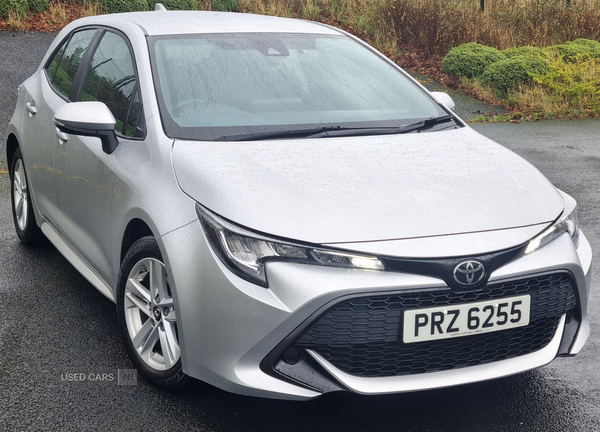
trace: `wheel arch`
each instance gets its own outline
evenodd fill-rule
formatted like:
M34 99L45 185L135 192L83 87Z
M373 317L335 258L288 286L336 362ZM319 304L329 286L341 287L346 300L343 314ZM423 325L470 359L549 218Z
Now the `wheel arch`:
M138 240L143 237L150 236L158 238L146 222L139 218L135 218L130 220L126 227L122 238L120 254L120 258L119 262L122 263L124 259L127 252L134 243Z
M9 172L12 165L12 163L13 155L19 147L19 143L17 137L12 133L8 136L6 144L6 157L7 165L9 168Z

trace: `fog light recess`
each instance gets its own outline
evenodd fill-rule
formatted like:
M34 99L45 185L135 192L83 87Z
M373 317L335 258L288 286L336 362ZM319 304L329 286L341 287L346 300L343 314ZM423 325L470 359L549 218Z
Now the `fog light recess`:
M299 362L301 360L302 356L302 352L296 347L292 346L285 351L282 357L283 361L289 364L295 364Z

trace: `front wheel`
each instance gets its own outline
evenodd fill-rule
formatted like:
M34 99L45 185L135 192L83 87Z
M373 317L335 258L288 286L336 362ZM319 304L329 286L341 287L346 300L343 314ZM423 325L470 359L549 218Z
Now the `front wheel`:
M43 236L42 232L36 223L33 208L30 191L22 155L21 150L17 149L13 155L10 171L12 212L16 232L22 244L31 245L38 243Z
M183 373L179 340L178 318L166 269L156 240L152 237L143 237L132 245L125 257L120 272L117 297L118 319L123 339L130 357L137 368L150 382L159 387L169 390L180 390L188 386L191 379Z

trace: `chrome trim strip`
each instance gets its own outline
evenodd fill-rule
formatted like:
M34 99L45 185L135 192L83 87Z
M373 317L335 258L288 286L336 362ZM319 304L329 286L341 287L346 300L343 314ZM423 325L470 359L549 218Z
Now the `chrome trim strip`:
M514 358L481 365L451 370L403 376L367 378L350 375L338 369L313 350L306 350L312 357L334 377L351 390L363 394L375 394L396 393L447 387L451 386L488 380L512 375L543 366L549 363L556 357L563 334L565 323L565 314L560 321L554 337L547 346L535 352Z
M76 254L62 238L56 230L47 222L43 222L41 226L42 232L79 273L86 279L99 291L114 303L116 302L112 289Z

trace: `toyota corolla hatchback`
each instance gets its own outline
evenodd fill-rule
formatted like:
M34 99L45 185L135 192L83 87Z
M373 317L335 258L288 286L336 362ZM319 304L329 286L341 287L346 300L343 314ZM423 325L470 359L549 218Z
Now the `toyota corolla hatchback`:
M231 392L273 398L308 399L334 391L379 394L437 388L507 376L545 365L558 356L577 355L589 336L587 309L592 249L577 225L576 203L523 159L472 130L452 112L452 100L445 94L431 94L377 51L339 29L311 22L254 15L205 12L169 12L158 6L158 11L89 17L70 24L56 38L35 74L20 86L16 110L9 125L7 148L15 226L22 243L32 244L44 234L93 286L116 304L123 341L133 363L149 381L165 389L180 389L196 378Z

